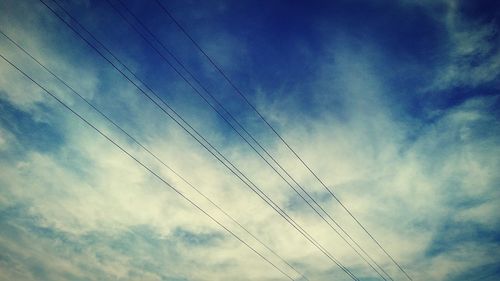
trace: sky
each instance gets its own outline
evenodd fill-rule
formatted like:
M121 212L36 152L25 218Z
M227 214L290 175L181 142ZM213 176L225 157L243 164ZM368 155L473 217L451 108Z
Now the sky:
M500 28L500 8L497 1L407 0L277 1L159 1L247 99L248 104L154 0L137 1L127 0L6 0L0 1L0 148L0 280L164 280L168 281L237 280L411 280L455 280L500 280ZM332 256L325 255L249 187L255 185ZM404 273L321 184L323 182L403 269ZM316 179L251 107L255 108L321 180ZM328 218L318 216L311 198L354 240L350 239ZM231 163L217 160L214 148ZM332 257L343 266L344 271L332 261ZM270 156L287 171L279 169ZM259 143L253 142L242 127Z

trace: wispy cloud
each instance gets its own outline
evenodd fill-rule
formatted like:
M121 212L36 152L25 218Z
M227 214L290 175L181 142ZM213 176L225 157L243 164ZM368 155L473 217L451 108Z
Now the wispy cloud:
M255 82L249 89L259 89L251 98L299 153L416 280L470 280L477 270L493 275L499 260L499 199L498 187L499 147L498 95L472 95L453 105L424 108L426 118L418 118L400 109L408 99L393 92L395 88L382 69L392 68L391 54L376 42L359 43L360 39L344 34L323 38L326 46L305 83L290 80L281 83L281 92L267 81ZM0 72L0 280L278 280L283 276L276 271L87 126L69 113L2 61ZM7 0L0 16L0 27L181 174L312 280L348 279L342 273L210 155L60 24L42 6ZM152 82L166 100L170 102L231 160L328 249L363 280L373 280L374 274L251 149L172 76ZM447 56L428 68L443 70L425 94L431 98L440 91L458 86L484 86L497 80L499 68L494 40L496 31L492 23L479 24L461 18L455 4L450 2L437 23L446 29L451 45L445 45ZM178 178L104 120L10 44L2 36L0 51L153 169L276 263L285 268L283 264ZM400 280L404 277L291 154L234 98L230 107L250 128L276 158L390 274ZM234 57L253 53L251 43L229 39L229 34L210 41L210 34L201 43L232 69L243 69L250 58L239 60ZM119 50L142 76L155 67L132 54L151 52L136 42ZM215 74L201 67L202 74L211 79ZM423 96L420 89L409 89L406 93ZM93 22L90 9L84 11L86 21ZM95 12L104 15L109 11L100 5ZM204 65L193 56L192 65ZM125 29L116 28L116 32L126 35ZM173 95L164 89L176 90Z

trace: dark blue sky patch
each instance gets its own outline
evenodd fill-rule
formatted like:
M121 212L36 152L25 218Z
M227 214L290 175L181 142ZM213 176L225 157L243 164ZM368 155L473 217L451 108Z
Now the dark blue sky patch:
M493 23L497 25L500 24L498 21L500 17L500 5L498 1L492 0L484 0L472 1L460 0L458 6L459 10L467 19L475 21L479 23Z
M423 99L424 105L426 109L431 110L446 110L453 107L457 106L472 98L491 97L495 96L499 96L498 91L494 85L495 81L491 83L486 83L479 86L473 87L459 86L444 90L435 92L434 94L427 99ZM493 110L498 111L498 107Z
M310 100L314 92L309 92L305 86L314 79L319 65L325 62L330 47L342 39L337 36L339 30L363 44L368 43L380 47L387 55L384 62L377 66L384 75L379 78L387 81L390 86L388 93L403 110L397 113L412 114L420 118L427 107L433 105L428 96L415 95L416 90L429 82L435 75L434 69L446 58L447 34L443 25L422 5L366 1L315 1L305 6L295 2L274 1L262 3L240 1L225 3L218 1L202 3L170 2L166 4L179 15L183 24L199 39L204 37L200 33L212 33L223 30L247 47L245 66L233 73L228 73L253 101L255 93L255 84L262 88L269 99L278 101L291 96L297 101L291 110L318 116L321 111L314 108L319 106ZM95 31L101 33L100 38L115 45L113 49L135 58L144 65L142 76L157 88L163 88L162 95L173 96L180 95L186 103L193 99L192 91L181 83L182 95L176 89L179 78L142 39L126 25L107 4L92 3L88 10L69 7ZM165 15L161 14L155 4L138 5L132 1L125 1L153 31L168 30L168 37L162 38L182 61L193 60L186 65L197 75L201 75L202 81L208 81L201 65L205 63L199 54L193 56L193 49ZM223 82L212 91L225 102L235 100L233 95ZM229 106L236 115L249 109L240 102ZM472 9L482 12L493 4L485 1ZM452 102L463 95L453 94L447 98L437 95L442 100ZM444 5L433 5L433 12L445 13ZM89 16L94 12L102 16L94 19ZM191 50L185 56L183 51L185 47ZM127 44L120 42L120 38L127 38ZM216 58L225 54L210 54ZM105 24L111 20L114 24Z
M45 152L49 152L58 150L64 142L64 137L55 124L41 122L34 120L32 115L18 109L7 101L0 99L0 112L2 113L0 116L0 125L15 135L21 146L27 151L32 150ZM45 111L50 112L50 108L40 105Z
M314 212L304 200L296 193L290 189L292 193L291 192L285 205L285 209L294 212L301 212L305 211L310 212ZM311 192L308 187L301 185L309 194L314 200L322 206L333 199L329 193L325 192ZM308 202L321 212L312 200L306 195L302 192L298 186L294 185L294 188L296 188Z
M460 272L455 274L452 274L445 280L450 281L496 281L500 279L500 262L491 262L464 272Z
M432 242L426 251L426 256L430 258L443 254L445 254L451 250L455 249L463 244L470 243L474 243L478 245L487 244L492 244L500 246L500 231L497 229L493 229L477 223L469 222L463 222L451 220L443 222Z
M260 3L242 1L223 3L224 9L219 9L221 2L213 1L208 3L169 2L165 3L181 17L181 21L196 39L205 39L201 34L223 30L246 46L246 53L238 56L245 56L243 68L227 72L251 100L255 100L255 91L260 87L270 101L281 101L292 98L295 102L286 110L300 112L316 118L323 113L324 108L314 102L315 91L308 87L318 73L318 67L328 61L330 49L344 39L338 36L340 31L362 46L367 43L380 48L387 56L375 66L383 74L379 78L389 86L386 94L394 100L395 108L400 107L398 114L411 114L420 119L428 106L433 106L428 97L414 94L436 76L435 70L446 57L447 35L443 25L423 6L399 3L363 1L317 1L305 6L295 2L285 4L279 1ZM113 48L142 62L141 75L170 100L174 97L187 104L200 98L194 96L190 88L178 82L179 78L141 38L125 24L108 5L97 5L97 13L109 16L99 18L99 22L112 19L120 24L107 25L97 32L106 33L100 36L115 44L114 35L126 33L130 44L118 44ZM213 81L202 65L207 64L172 24L166 16L158 12L158 8L155 4L139 5L127 0L127 5L157 34L164 34L168 30L166 35L160 37L202 82ZM210 88L214 95L220 98L236 116L244 117L249 110L224 82L220 81ZM435 4L433 12L444 13L444 7ZM342 113L342 104L336 104L335 110ZM200 108L204 108L203 102L191 105ZM457 95L447 98L437 94L442 99L457 99ZM211 53L215 59L223 54ZM88 14L82 13L81 18L88 19ZM340 93L327 92L331 97Z
M243 85L243 89L250 93L254 91L250 85L256 80L271 101L281 104L289 98L297 102L285 110L307 114L314 118L323 113L322 105L314 103L313 97L318 94L316 89L309 87L318 73L318 67L325 63L332 63L330 51L332 45L343 44L344 38L336 36L336 29L346 32L353 43L357 41L362 49L364 42L380 47L387 55L375 67L379 74L384 73L379 78L391 85L386 94L394 99L396 104L405 110L413 108L416 113L423 109L415 105L421 103L414 95L415 91L431 81L436 56L443 52L443 28L422 9L414 6L405 7L387 4L381 5L373 2L353 1L342 1L334 4L318 3L299 8L294 5L270 5L264 8L264 14L253 13L252 4L246 12L253 16L239 16L237 20L228 18L228 23L234 21L235 26L249 18L263 17L259 22L263 28L246 31L255 39L248 43L250 50L249 59L252 63L245 71L251 71L251 75L256 75L249 85ZM345 108L340 104L330 105L330 109L340 112ZM287 24L272 22L277 18L286 20ZM333 91L323 93L329 96L343 94ZM235 81L246 81L244 77L236 77Z
M220 242L225 237L219 233L201 233L197 234L182 228L177 228L173 233L173 238L174 236L176 241L178 239L183 242L191 246L212 246Z
M69 248L73 253L81 253L85 247L84 243L74 239L74 237L51 226L41 226L42 220L40 216L30 214L29 208L30 204L17 204L0 210L0 222L3 235L13 238L19 236L33 236L39 239L52 241L53 250L60 253L66 252Z

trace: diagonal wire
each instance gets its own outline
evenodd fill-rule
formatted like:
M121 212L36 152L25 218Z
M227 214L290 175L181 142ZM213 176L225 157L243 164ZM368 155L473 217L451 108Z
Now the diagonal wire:
M301 163L316 179L341 206L349 215L379 247L409 280L413 280L403 268L387 251L380 243L366 228L351 212L333 192L317 175L310 167L277 131L248 99L236 85L218 65L203 49L177 20L159 0L155 0L165 13L196 47L209 61L213 66L217 70L236 92L252 109L256 113L280 140L292 153Z
M174 113L170 113L164 108L135 82L129 77L117 66L112 62L95 46L91 43L51 7L43 0L39 1L44 5L69 28L74 32L104 59L127 80L169 117L187 133L192 137L237 177L281 216L294 228L300 233L329 259L350 277L354 280L359 280L351 271L344 266L327 250L322 246L306 231L299 225L282 209L244 174L201 135L172 108L162 99L145 83L141 80L131 71L121 61L117 59L118 62L150 91L163 104ZM208 144L205 144L193 134L195 134ZM180 119L180 121L173 117L173 115ZM181 121L186 125L189 129L182 124ZM194 133L189 130L190 128ZM98 43L102 46L102 43Z
M332 217L326 210L322 207L317 202L276 160L245 128L207 89L162 42L145 26L143 22L135 16L122 1L118 0L133 18L134 17L150 36L152 36L158 43L181 67L215 102L245 133L245 134L249 136L280 169L285 173L328 218L369 258L374 264L392 280L392 277L363 249ZM255 147L228 121L220 111L216 108L190 83L186 81L201 98L238 134L291 188L330 226L356 253L359 256L383 279L386 280L384 276L374 268L358 250L349 242L326 220L324 216L319 213L302 195L299 191L292 186L261 153L257 151ZM147 42L152 47L163 57L168 64L174 68L167 60L152 44L148 39L141 35ZM139 34L139 31L118 11L117 11L127 23L135 29ZM184 79L180 73L175 71Z
M155 41L174 59L189 76L192 79L202 88L204 92L208 94L213 101L232 119L243 132L251 138L251 139L300 189L313 203L324 214L364 253L376 266L392 280L394 280L344 229L337 222L281 165L245 128L217 99L185 66L169 49L121 0L117 0L123 7ZM238 131L224 115L205 98L191 82L185 78L155 46L145 35L137 29L121 11L108 0L107 1L110 5L128 25L134 29L161 57L194 91L198 95L254 150L283 180L309 207L313 209L316 214L320 216L323 221L351 248L355 251L356 254L380 276L383 280L387 280L342 234L303 196L261 153Z
M79 93L65 81L34 57L26 50L0 29L0 33L4 36L13 44L54 77L66 87L75 95L78 97L88 105L95 111L118 129L155 159L189 186L208 201L215 207L257 241L277 257L291 268L305 280L310 280L306 277L287 261L253 234L245 227L230 215L216 203L181 175L172 168L134 137L130 134L103 112Z
M22 70L1 54L0 53L0 57L1 57L14 68L16 69L23 75L30 80L39 87L46 93L56 100L56 101L68 110L75 115L81 120L110 142L120 150L145 169L164 184L178 194L196 208L229 233L238 240L284 275L289 279L293 281L294 279L278 267L268 259L252 247L246 242L212 216L181 192L146 165L121 146L115 141L87 120L81 115L36 81Z

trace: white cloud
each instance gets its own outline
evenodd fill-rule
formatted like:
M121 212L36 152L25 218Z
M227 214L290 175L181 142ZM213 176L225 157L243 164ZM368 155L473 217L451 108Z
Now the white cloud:
M467 19L461 14L458 1L444 1L447 10L446 16L442 17L443 24L447 30L449 38L449 53L434 83L430 88L437 89L445 89L456 86L477 86L486 83L495 81L498 77L500 73L500 52L496 47L499 43L496 34L498 33L498 29L494 22L476 22L471 19Z
M17 236L0 235L0 246L10 252L10 264L0 264L1 275L18 280L35 280L33 264L43 268L50 280L64 280L69 275L89 279L137 279L160 280L163 276L186 277L192 280L273 280L282 277L237 241L232 238L143 169L78 120L62 110L54 110L50 119L64 135L64 142L54 151L35 151L27 146L22 157L0 161L0 202L2 210L21 208L23 213L2 219ZM280 131L327 184L333 184L339 197L410 273L417 280L444 280L461 269L482 265L495 256L479 242L471 242L431 258L425 253L441 233L442 225L451 220L489 224L499 222L496 216L499 197L495 190L499 134L483 134L499 124L487 110L495 100L479 98L436 114L434 124L420 124L423 132L414 140L407 139L414 128L402 124L391 112L391 102L384 99L386 89L371 64L369 47L360 54L347 48L338 53L335 65L324 65L314 86L328 94L332 76L336 76L340 66L344 74L336 81L346 118L342 119L334 114L327 114L321 119L309 119L300 124L292 123L293 117L271 106L265 109L282 121ZM286 224L267 206L193 141L140 97L130 86L103 70L101 79L97 79L93 62L76 69L52 53L38 53L44 62L54 61L52 66L68 74L65 78L71 81L82 75L77 87L112 116L124 117L118 119L149 147L284 257L297 264L314 280L330 280L329 271L337 269ZM223 134L212 133L209 137L260 186L282 206L289 205L291 214L346 265L360 272L371 274L355 255L306 206L291 204L294 193L243 143L226 143ZM268 147L304 187L313 192L336 219L394 276L400 274L387 259L331 198L327 197L321 187L278 142L269 141ZM104 122L57 84L49 83L63 98L146 163L259 249L264 250L153 159ZM2 89L10 103L21 109L46 101L43 94L2 66ZM179 229L198 237L219 237L212 243L191 244L175 235ZM208 117L195 125L217 129L216 122ZM455 206L461 201L486 200L469 207ZM32 230L30 226L54 231L54 237ZM9 144L21 136L8 137L8 132L3 150L10 150ZM328 95L316 94L317 103L328 102ZM48 108L59 108L56 103L46 102ZM95 94L100 82L104 93ZM30 45L37 46L40 39L36 37ZM469 52L463 44L460 54ZM1 44L2 52L11 48Z

